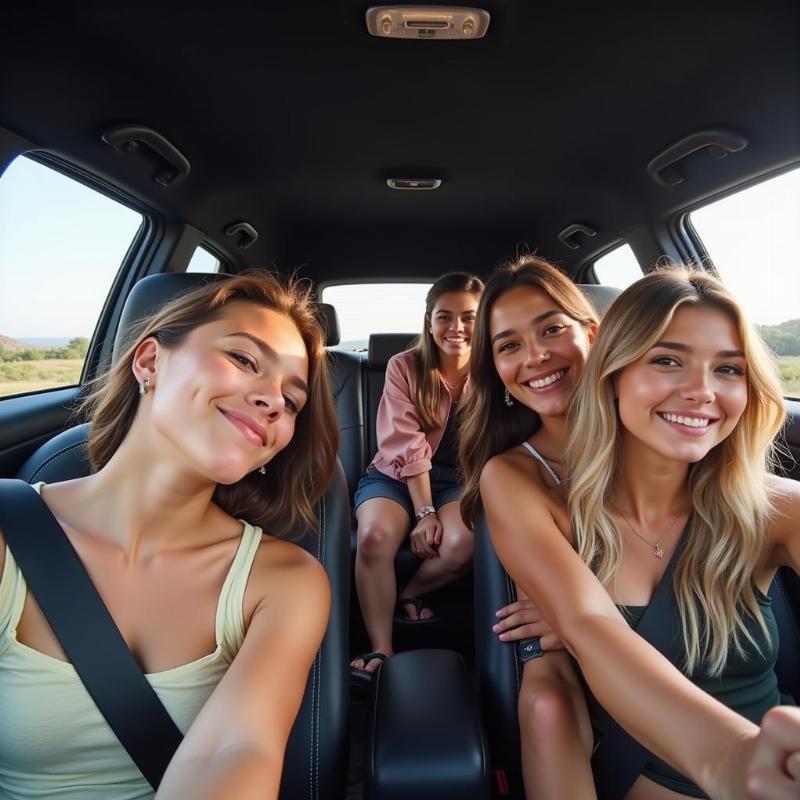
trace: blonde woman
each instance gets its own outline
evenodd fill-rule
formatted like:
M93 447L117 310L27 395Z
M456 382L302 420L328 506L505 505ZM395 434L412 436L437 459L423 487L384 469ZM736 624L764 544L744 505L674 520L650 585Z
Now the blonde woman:
M479 482L485 463L495 456L523 476L530 484L566 502L562 459L568 436L567 411L597 328L597 316L588 301L571 280L544 259L527 255L498 268L488 279L477 313L471 358L470 393L465 403L461 432L461 461L465 486L461 509L465 519L474 527L481 508ZM518 588L518 600L497 612L499 620L493 629L504 643L537 636L543 655L524 662L518 704L524 782L529 799L561 797L577 800L596 797L589 759L592 748L592 733L582 688L563 646L532 604Z
M263 273L227 279L185 294L140 324L123 353L88 402L92 423L89 452L95 473L85 478L37 487L42 499L58 520L149 681L185 737L167 768L157 798L259 798L277 798L286 742L302 698L308 671L328 623L329 588L322 566L301 548L262 532L315 522L312 506L325 489L335 462L336 428L324 357L323 338L307 293ZM111 800L153 797L153 792L95 706L27 588L11 552L0 537L0 757L0 796L20 798L35 797Z
M426 624L434 617L420 597L454 580L469 568L473 550L472 533L462 521L458 507L461 494L457 471L457 409L466 392L474 317L483 285L476 276L455 271L439 278L427 293L422 334L413 348L391 358L387 364L385 384L376 419L378 452L359 484L353 500L357 522L356 588L372 650L352 660L353 677L367 683L383 660L393 653L393 610L397 604L399 617L414 624ZM423 561L397 601L394 559L405 537L410 536L411 550Z
M732 297L718 281L704 273L676 270L651 273L624 292L607 312L576 391L568 451L569 511L548 492L532 490L511 464L491 459L481 475L481 492L497 552L514 579L532 599L578 663L594 699L654 755L628 793L630 800L710 795L714 798L795 797L800 786L800 721L793 711L773 708L780 702L773 668L777 652L773 621L765 594L778 566L800 569L800 485L767 473L769 447L783 420L782 396L773 363ZM680 618L682 657L673 666L630 628L645 609L677 550L673 584ZM602 730L604 721L592 699L593 721ZM512 511L507 498L517 498Z

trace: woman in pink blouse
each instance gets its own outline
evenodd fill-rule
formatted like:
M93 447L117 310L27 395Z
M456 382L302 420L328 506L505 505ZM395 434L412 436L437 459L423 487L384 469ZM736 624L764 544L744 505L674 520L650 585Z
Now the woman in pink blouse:
M470 567L473 549L472 533L461 519L459 508L461 489L458 483L456 410L467 385L472 330L483 283L473 275L454 271L439 278L427 293L423 331L414 347L389 359L376 425L379 450L360 482L353 501L358 524L355 575L358 596L372 650L350 662L355 675L368 681L384 659L393 653L392 627L395 604L398 615L419 625L431 621L435 615L418 598L452 581ZM423 561L398 601L393 561L410 528L411 550Z

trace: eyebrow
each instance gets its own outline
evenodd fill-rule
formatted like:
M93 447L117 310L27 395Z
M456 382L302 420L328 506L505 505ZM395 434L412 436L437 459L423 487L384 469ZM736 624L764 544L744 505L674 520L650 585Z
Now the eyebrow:
M533 326L543 321L552 316L567 313L563 311L554 309L541 314L532 319L530 324ZM498 340L507 336L513 333L513 329L509 329L497 333L492 337L491 342L493 344Z
M246 332L240 331L227 334L227 337L242 337L247 339L254 343L261 351L265 358L269 360L276 360L279 354L268 344L263 339ZM308 396L309 391L308 386L299 376L292 376L288 382L301 390Z
M694 351L690 346L677 342L665 341L659 341L654 344L653 347L661 347L687 353ZM715 353L716 357L731 358L744 358L746 354L741 350L722 350Z

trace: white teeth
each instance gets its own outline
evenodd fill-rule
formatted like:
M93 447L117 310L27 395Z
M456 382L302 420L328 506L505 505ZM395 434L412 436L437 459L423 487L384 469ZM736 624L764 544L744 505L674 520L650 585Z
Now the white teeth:
M559 380L564 376L565 372L564 370L560 370L543 379L531 381L527 384L532 388L543 388Z
M668 413L663 413L661 416L667 421L683 425L690 427L701 428L707 427L710 421L708 418L698 418L679 415Z

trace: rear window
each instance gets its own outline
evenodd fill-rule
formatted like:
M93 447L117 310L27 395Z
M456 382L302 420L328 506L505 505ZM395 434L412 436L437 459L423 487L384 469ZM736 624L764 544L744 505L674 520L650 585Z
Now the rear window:
M631 247L627 243L619 246L597 259L594 263L594 269L598 282L603 285L624 289L644 275Z
M321 301L335 306L340 326L341 343L333 349L346 350L363 350L367 348L369 335L373 333L421 333L424 319L425 297L432 283L360 283L331 285L322 288Z

